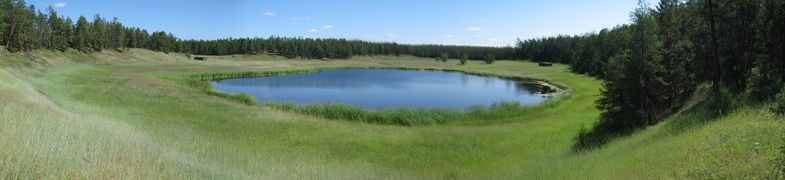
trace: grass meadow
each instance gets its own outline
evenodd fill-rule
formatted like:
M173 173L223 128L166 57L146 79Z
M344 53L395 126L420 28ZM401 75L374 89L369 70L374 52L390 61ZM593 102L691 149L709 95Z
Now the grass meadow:
M323 61L291 59L266 55L213 57L205 62L188 61L183 54L166 54L133 49L122 53L110 52L91 54L61 54L43 51L25 55L0 52L0 154L0 179L101 179L112 178L135 179L476 179L773 179L782 177L776 166L784 145L785 119L771 114L759 105L745 105L720 118L707 118L699 105L680 113L660 124L625 137L619 137L602 147L581 153L571 151L575 136L584 128L589 128L598 120L600 111L595 107L602 85L600 80L571 73L565 64L543 69L535 63L501 60L489 65L474 61L458 66L458 60L443 62L407 56L356 57L350 60ZM475 73L542 79L567 89L563 96L518 115L487 120L475 119L419 126L403 126L335 120L303 112L241 102L231 97L217 96L171 77L178 75L218 72L263 72L287 69L346 68L350 67L451 69Z

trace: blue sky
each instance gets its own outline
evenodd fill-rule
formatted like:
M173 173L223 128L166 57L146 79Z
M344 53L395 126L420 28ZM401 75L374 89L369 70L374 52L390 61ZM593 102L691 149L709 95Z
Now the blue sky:
M581 34L629 22L629 14L638 5L636 0L456 0L334 0L329 1L303 0L135 0L28 0L40 9L51 5L61 14L76 19L80 14L89 17L99 14L106 18L117 17L126 25L144 28L152 31L163 30L185 39L212 39L232 37L267 37L271 35L322 38L328 37L422 44L451 44L496 46L513 45L516 38L524 39L562 34Z

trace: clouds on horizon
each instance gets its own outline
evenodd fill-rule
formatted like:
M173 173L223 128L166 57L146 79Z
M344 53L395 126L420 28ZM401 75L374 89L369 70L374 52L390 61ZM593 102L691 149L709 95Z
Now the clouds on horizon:
M57 8L62 8L67 6L67 3L65 2L56 2L55 4L54 2L54 7Z

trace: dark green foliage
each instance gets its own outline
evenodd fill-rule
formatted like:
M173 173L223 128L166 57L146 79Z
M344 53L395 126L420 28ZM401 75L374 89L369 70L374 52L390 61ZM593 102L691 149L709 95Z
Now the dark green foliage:
M734 0L661 0L655 10L645 6L634 13L634 22L611 29L604 29L597 33L590 33L578 36L560 36L518 41L515 54L518 58L569 64L572 72L588 74L606 80L603 96L597 105L605 111L598 125L579 137L577 145L590 143L592 138L584 139L580 137L603 137L596 133L625 134L658 122L680 109L686 100L695 92L696 84L706 83L713 86L706 107L718 115L730 112L745 97L758 101L767 101L773 98L785 85L785 29L785 1L775 0L746 1Z
M495 54L489 53L484 56L483 61L487 64L491 64L495 62L496 61L496 57Z
M771 106L771 111L779 115L785 115L785 88L783 88L776 96L772 108Z
M110 23L99 15L95 15L91 21L81 16L76 23L67 18L61 17L50 7L47 14L39 12L32 6L28 6L23 0L0 0L0 41L9 51L27 51L35 49L48 49L64 51L68 48L72 48L85 52L100 51L105 49L122 50L126 48L144 48L164 52L179 52L191 54L210 55L253 54L273 54L293 58L313 59L330 58L343 59L358 55L363 56L388 55L411 55L420 57L439 58L443 52L451 55L466 53L473 59L481 59L486 53L492 53L503 59L511 59L515 58L513 47L489 47L467 46L433 45L407 45L388 42L370 42L357 40L335 39L289 38L272 36L268 38L235 38L212 40L182 40L169 33L161 31L151 33L143 29L125 26L114 17Z
M662 68L657 75L663 83L663 85L660 90L664 103L660 105L671 109L665 109L666 115L681 107L681 104L691 96L694 91L696 83L691 62L695 55L693 48L695 45L688 39L689 34L683 30L689 23L684 4L680 4L678 0L662 0L657 7L655 14L659 28L658 34L662 45L657 52L661 57L660 65Z
M106 21L99 15L95 15L93 19L92 27L91 27L89 32L90 46L93 50L98 51L100 51L107 47L108 35L106 25Z
M72 22L64 20L62 17L58 16L57 12L50 7L48 10L49 11L48 20L48 24L51 29L51 37L49 42L49 48L54 50L65 51L70 45L69 43L71 38L72 30Z
M447 62L447 61L449 58L449 54L445 52L441 52L443 53L440 53L440 55L438 59L442 62Z
M513 48L509 47L488 47L466 46L432 45L407 45L394 43L380 42L369 42L357 40L333 39L293 38L279 37L273 36L268 38L249 38L208 40L186 40L178 41L176 46L179 52L195 54L210 55L249 54L273 54L293 58L313 59L328 58L343 59L355 56L396 55L411 55L419 57L424 57L433 58L441 60L443 52L448 54L447 59L452 58L457 58L450 56L464 53L468 53L472 59L480 59L487 53L499 54L500 58L509 59L515 58Z
M731 92L728 88L720 87L719 90L712 91L708 100L707 103L710 108L714 112L713 116L721 116L725 115L735 108L740 103L735 94Z
M72 41L73 43L72 47L78 50L83 51L89 51L91 48L91 39L90 37L92 33L91 33L89 24L84 16L80 16L76 23L75 34Z
M469 58L469 55L466 53L462 54L462 55L459 60L459 64L462 65L466 64Z
M125 47L126 37L126 31L122 24L121 24L117 18L113 18L112 22L108 25L108 30L107 34L109 35L107 45L107 47L116 50L121 50Z

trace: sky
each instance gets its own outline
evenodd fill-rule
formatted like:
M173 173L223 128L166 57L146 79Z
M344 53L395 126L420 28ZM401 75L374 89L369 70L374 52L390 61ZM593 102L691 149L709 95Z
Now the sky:
M342 38L405 43L410 44L434 44L499 46L514 45L517 38L526 39L563 34L581 34L612 27L629 22L630 14L638 5L637 0L428 0L224 0L35 0L27 1L40 9L51 6L62 15L76 19L82 14L90 19L96 13L107 19L116 17L127 26L139 27L153 31L166 31L184 39L207 39L280 36L318 38Z

